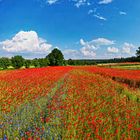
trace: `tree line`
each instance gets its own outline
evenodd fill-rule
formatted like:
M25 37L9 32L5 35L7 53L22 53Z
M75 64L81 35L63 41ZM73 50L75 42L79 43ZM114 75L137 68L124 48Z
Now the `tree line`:
M106 59L91 59L87 60L89 59L83 60L85 59L77 60L71 60L73 59L66 60L66 64L71 65L94 65L102 63L116 63L131 62L140 62L140 46L136 51L136 56L129 57L125 58L120 58Z
M11 66L16 69L18 69L22 67L28 68L32 66L37 68L38 67L54 66L60 66L65 65L65 62L64 57L62 53L59 49L55 48L56 49L52 50L52 52L44 58L36 58L32 60L30 59L25 59L20 55L12 56L14 57L10 58L4 57L0 58L0 68L5 69L6 69Z
M56 48L52 50L52 52L48 54L45 58L36 58L32 60L30 59L24 59L22 56L18 55L11 58L4 57L0 58L0 68L5 69L6 69L10 66L11 66L16 69L18 69L24 66L26 68L28 68L32 66L37 68L38 67L55 66L73 65L95 65L101 63L112 63L129 62L140 62L140 46L137 51L136 49L136 56L126 58L122 58L106 59L86 60L80 59L82 60L76 60L68 59L70 60L65 60L63 55L61 51L60 50Z

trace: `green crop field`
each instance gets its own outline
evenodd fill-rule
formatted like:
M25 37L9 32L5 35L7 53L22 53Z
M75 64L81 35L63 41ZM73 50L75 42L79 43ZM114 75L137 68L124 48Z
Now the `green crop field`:
M139 70L140 68L140 63L108 63L106 64L98 64L98 66L103 67L114 68L125 69L129 69L132 70L130 69L135 70Z

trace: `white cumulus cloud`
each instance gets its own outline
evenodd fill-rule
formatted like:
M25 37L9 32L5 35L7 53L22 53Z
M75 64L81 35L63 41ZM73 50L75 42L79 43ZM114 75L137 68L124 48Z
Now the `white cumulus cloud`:
M107 38L96 38L98 39L94 39L90 41L85 41L82 39L80 39L80 44L82 47L80 50L83 55L89 58L92 58L96 56L96 50L101 46L107 46L115 44L114 41L106 39Z
M109 53L118 53L119 51L119 49L115 47L108 47L107 50Z
M88 58L94 58L96 56L96 52L95 52L93 47L92 46L88 46L86 47L82 47L80 50L83 55Z
M80 45L85 47L95 49L96 51L96 47L93 42L93 41L86 42L82 39L80 39Z
M113 0L102 0L98 3L101 4L108 4L113 2Z
M14 53L19 52L23 53L27 52L34 53L40 53L49 52L52 47L52 45L47 43L48 42L44 39L37 36L39 35L34 31L21 31L17 33L12 39L8 39L4 41L0 42L0 47L1 45L2 49L8 52L12 52Z
M127 54L131 54L131 50L136 47L135 46L135 45L125 42L122 49L122 52Z
M97 46L93 46L95 45L91 42L86 42L82 39L80 39L80 45L83 46L80 50L81 52L84 56L85 57L90 58L94 58L96 55L96 51L95 53L96 47Z

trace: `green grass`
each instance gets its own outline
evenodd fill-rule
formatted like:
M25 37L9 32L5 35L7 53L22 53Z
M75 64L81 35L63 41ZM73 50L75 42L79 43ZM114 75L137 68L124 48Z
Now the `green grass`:
M12 66L10 66L6 69L4 69L0 67L0 71L5 70L12 70L16 69ZM29 68L34 68L36 67L31 65ZM25 66L23 66L19 69L25 69Z
M134 64L136 63L132 64L129 64L125 63L127 64L123 63L125 64L119 63L109 63L105 64L98 64L98 66L103 67L112 68L125 69L136 70L140 70L140 64L136 64L138 63Z
M117 65L119 66L111 66L111 68L117 68L122 69L126 69L139 70L140 69L140 65L125 65L121 66Z

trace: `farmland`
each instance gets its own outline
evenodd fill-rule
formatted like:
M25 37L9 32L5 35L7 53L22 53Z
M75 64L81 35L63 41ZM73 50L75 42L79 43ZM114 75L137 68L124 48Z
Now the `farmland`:
M112 68L125 69L135 70L139 70L140 68L140 63L138 62L128 62L126 63L111 63L103 64L99 64L99 66L104 67Z
M110 140L114 139L119 140L138 140L140 136L140 70L124 70L92 66L74 67L68 66L64 67L55 67L37 68L17 70L0 71L0 139L7 139L12 140L16 139L29 140L92 140Z

